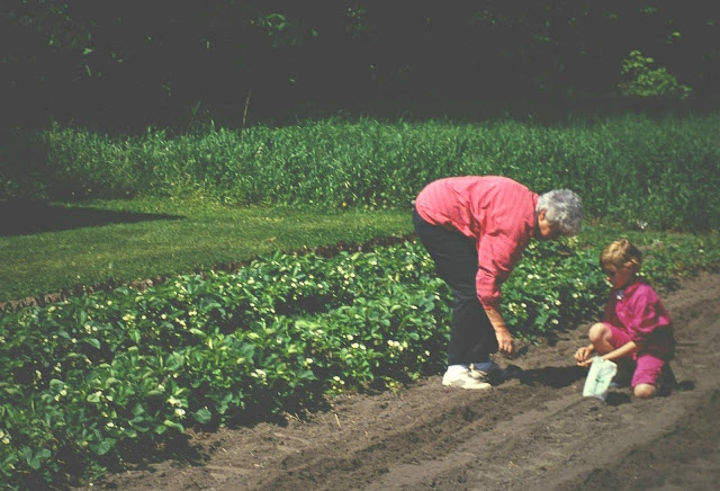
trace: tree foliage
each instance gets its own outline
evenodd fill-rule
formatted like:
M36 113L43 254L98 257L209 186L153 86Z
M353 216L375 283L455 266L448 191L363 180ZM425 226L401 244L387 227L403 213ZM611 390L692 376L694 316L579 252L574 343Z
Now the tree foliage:
M618 85L623 95L641 97L664 97L676 99L687 99L693 90L689 87L678 83L677 79L663 67L654 69L651 68L654 61L651 57L643 57L639 51L633 50L623 62L622 74L627 77Z
M0 90L6 123L20 124L57 119L99 123L160 124L197 119L205 110L238 125L248 104L255 117L273 116L304 104L333 107L392 101L406 103L514 99L563 101L583 96L616 93L624 61L634 49L654 59L657 67L690 88L696 98L716 97L720 79L719 9L713 1L688 7L676 1L560 1L510 2L498 0L438 2L359 0L320 0L309 2L247 0L124 2L33 0L6 0L1 8Z

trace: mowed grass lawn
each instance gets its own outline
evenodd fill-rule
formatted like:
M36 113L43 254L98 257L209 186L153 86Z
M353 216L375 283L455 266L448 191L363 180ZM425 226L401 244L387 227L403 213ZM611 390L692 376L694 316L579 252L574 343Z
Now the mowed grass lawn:
M187 273L244 261L276 251L293 251L340 243L359 244L376 238L409 234L412 230L410 209L360 210L341 211L303 210L275 207L232 208L201 201L194 202L165 199L93 201L84 203L58 203L13 213L0 237L0 302L60 291L80 285L91 286L111 283L124 283L176 273Z

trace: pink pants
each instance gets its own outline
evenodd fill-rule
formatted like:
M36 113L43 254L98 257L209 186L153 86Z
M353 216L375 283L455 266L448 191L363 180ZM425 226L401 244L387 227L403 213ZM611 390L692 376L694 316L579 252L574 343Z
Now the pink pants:
M636 363L636 366L631 383L632 388L639 384L647 384L657 386L657 381L661 373L666 361L652 353L645 352L643 353L636 353L632 356ZM632 341L630 337L625 331L606 323L611 332L611 344L616 349Z

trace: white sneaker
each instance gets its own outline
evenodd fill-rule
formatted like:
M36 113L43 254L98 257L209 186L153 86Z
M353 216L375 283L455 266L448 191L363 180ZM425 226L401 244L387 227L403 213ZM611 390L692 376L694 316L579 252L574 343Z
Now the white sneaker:
M461 369L447 370L444 375L441 383L446 386L456 387L473 390L486 390L492 387L488 380L488 377L486 373L472 368L463 368Z

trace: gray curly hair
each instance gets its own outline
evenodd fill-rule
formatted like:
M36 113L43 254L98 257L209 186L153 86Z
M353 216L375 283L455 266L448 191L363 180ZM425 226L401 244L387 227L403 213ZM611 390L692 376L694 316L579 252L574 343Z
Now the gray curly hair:
M567 189L559 189L550 191L541 195L538 200L536 207L536 213L546 209L545 218L550 224L555 229L562 235L569 236L577 235L580 231L580 227L582 219L582 206L580 197L572 191Z

